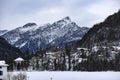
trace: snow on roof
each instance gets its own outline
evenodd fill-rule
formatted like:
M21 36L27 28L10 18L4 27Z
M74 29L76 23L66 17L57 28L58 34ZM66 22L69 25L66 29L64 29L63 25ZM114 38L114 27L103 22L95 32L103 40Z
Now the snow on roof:
M24 61L24 59L20 57L19 57L13 61L17 62Z
M48 52L45 54L55 54L55 52Z
M7 65L3 59L1 62L0 60L0 66L8 66L8 63Z
M80 49L87 50L88 50L88 48L77 48L77 50L82 50Z

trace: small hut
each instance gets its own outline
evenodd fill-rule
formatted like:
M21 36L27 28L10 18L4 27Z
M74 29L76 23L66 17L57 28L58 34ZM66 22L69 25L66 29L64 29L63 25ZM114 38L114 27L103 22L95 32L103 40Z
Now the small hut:
M24 59L20 57L19 57L14 60L16 63L20 63L24 62Z
M24 59L20 57L19 57L14 60L15 62L15 68L16 70L20 70L23 69L24 61Z

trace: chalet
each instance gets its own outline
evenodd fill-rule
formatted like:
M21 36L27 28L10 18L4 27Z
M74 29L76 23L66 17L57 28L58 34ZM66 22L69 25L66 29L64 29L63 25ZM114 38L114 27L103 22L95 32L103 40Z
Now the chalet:
M15 63L20 63L24 61L24 59L20 57L19 57L13 61L17 62Z
M20 70L24 68L22 67L24 62L24 59L20 57L19 57L14 60L15 62L15 68L16 70Z
M0 61L0 80L7 80L7 70L8 64L5 63L5 61Z

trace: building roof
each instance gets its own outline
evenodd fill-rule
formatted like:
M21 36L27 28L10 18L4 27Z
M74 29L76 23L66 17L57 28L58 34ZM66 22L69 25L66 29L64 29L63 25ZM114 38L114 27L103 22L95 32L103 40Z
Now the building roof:
M0 66L8 66L8 63L7 65L3 59L1 62L0 60Z
M79 47L81 48L77 48L77 50L82 50L80 49L86 50L90 50L87 48L83 48Z
M13 61L18 62L24 61L24 59L20 57L17 58Z

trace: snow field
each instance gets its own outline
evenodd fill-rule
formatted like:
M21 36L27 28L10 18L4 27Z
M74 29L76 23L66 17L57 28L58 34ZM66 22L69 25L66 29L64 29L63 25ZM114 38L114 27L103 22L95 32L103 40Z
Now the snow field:
M48 72L44 71L46 72L27 72L27 76L28 80L120 80L120 72Z

